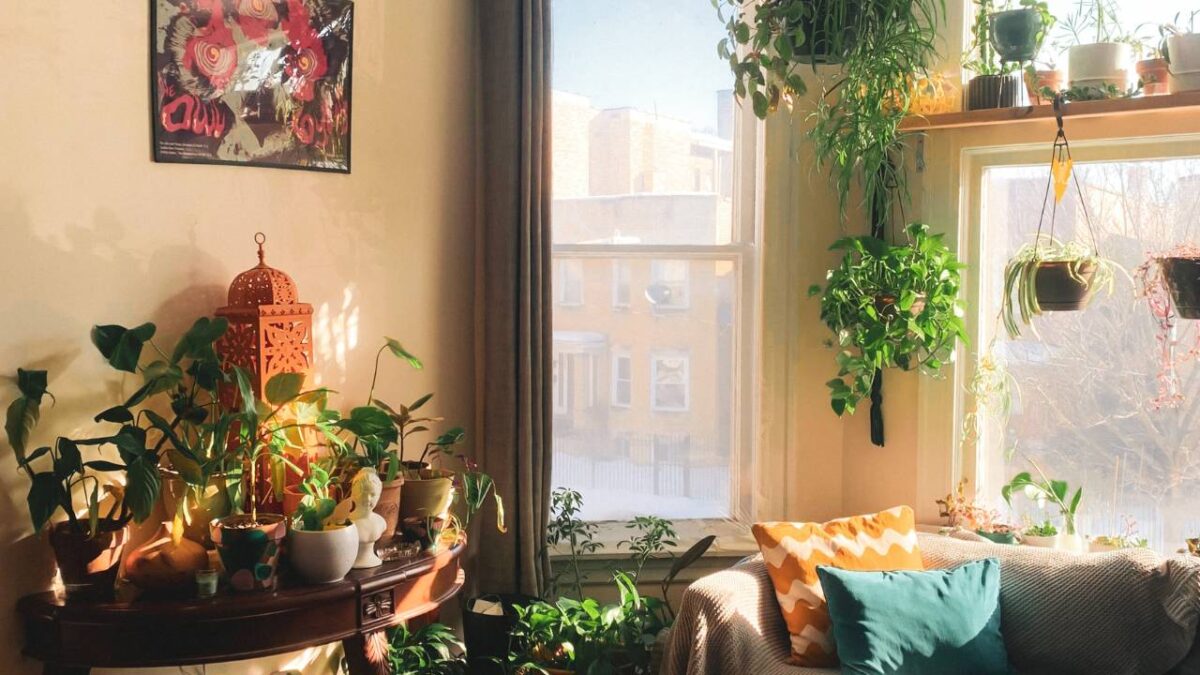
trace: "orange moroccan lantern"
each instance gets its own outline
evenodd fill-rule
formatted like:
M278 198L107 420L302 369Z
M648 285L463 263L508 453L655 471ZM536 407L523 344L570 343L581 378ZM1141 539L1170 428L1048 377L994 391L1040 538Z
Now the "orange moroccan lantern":
M308 373L313 365L312 334L312 305L298 302L297 286L288 274L265 263L263 246L267 238L261 232L254 235L258 248L258 265L238 275L229 286L228 305L217 310L216 315L227 319L229 323L227 332L217 345L217 349L227 367L238 366L252 374L255 393L261 397L266 383L272 376L282 372Z
M217 310L216 315L228 319L228 330L215 346L226 370L238 366L250 374L255 395L264 399L264 387L271 377L280 373L309 373L313 364L312 325L312 305L298 302L296 285L289 275L264 263L265 235L260 232L254 236L258 247L258 265L238 275L229 286L227 305ZM252 493L260 511L281 512L283 487L298 483L300 476L284 470L284 464L264 456L260 461ZM237 386L231 383L223 386L220 403L228 408L238 405ZM298 457L296 463L302 468L307 466L307 457Z

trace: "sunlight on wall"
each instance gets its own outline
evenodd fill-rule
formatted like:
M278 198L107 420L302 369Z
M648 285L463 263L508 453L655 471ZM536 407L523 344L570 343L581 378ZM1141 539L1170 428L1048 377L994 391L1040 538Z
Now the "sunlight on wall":
M330 303L321 303L315 313L313 328L313 337L317 361L319 367L314 379L314 385L339 387L345 382L348 369L348 353L353 351L358 345L359 337L359 307L355 300L355 286L352 282L343 290L341 306L337 309L331 309Z

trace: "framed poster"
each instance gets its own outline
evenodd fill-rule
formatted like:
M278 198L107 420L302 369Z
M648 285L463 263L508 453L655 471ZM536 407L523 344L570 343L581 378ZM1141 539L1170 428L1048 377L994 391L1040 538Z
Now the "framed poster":
M154 159L158 162L230 164L350 173L353 0L151 0L152 54L152 114Z

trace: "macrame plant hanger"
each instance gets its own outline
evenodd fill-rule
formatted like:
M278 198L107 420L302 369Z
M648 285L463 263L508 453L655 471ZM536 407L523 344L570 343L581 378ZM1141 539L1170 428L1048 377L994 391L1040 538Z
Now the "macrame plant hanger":
M875 193L870 207L870 220L871 236L882 241L887 241L887 226L892 219L890 206L894 201L888 198L891 191L899 189L899 185L891 175L894 169L889 160L888 167L880 171L878 178L882 188ZM873 445L883 447L885 443L883 408L883 369L877 369L873 376L870 398L871 404L869 417L870 421L870 437ZM895 200L900 201L901 221L905 218L902 200ZM892 237L894 243L895 238L895 226L893 222Z
M1043 239L1043 227L1048 204L1051 210L1051 219L1049 225L1048 242L1054 243L1057 208L1065 193L1068 177L1075 184L1093 252L1098 257L1100 252L1083 187L1073 169L1073 159L1066 134L1064 130L1063 97L1060 93L1055 95L1053 104L1057 125L1057 133L1052 148L1050 168L1035 240L1034 259L1040 262ZM1050 194L1053 187L1056 196L1051 205Z

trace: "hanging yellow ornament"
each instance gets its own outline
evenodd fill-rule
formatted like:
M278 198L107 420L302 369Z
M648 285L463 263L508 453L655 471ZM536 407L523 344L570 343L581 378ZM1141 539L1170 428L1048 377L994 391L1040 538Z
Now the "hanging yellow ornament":
M1051 167L1051 174L1053 178L1056 203L1061 203L1067 189L1072 172L1073 166L1073 159L1064 153L1060 152L1055 154Z

